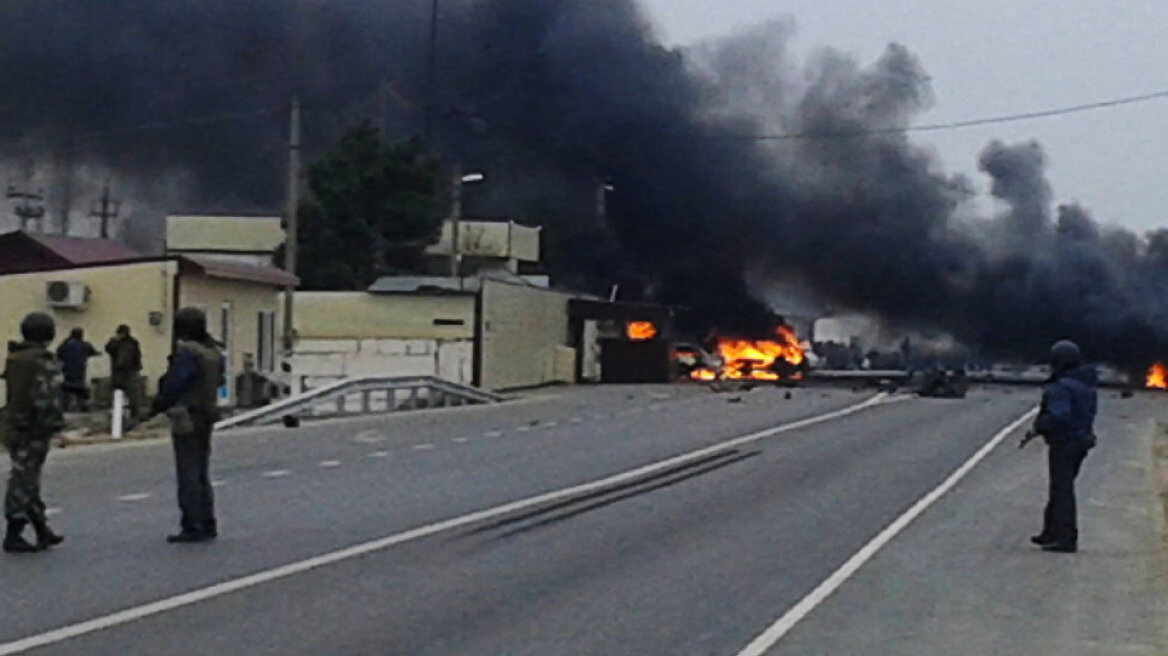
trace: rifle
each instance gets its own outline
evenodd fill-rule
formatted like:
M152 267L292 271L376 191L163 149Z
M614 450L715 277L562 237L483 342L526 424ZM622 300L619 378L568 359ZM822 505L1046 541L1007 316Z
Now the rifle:
M1041 435L1033 429L1029 429L1024 436L1020 442L1019 447L1020 450L1025 448L1030 442Z

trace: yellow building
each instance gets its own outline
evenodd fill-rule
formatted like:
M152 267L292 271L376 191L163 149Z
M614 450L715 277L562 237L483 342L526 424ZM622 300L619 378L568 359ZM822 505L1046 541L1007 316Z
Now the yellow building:
M276 319L282 286L295 286L296 278L272 267L200 256L139 257L119 260L91 255L111 250L107 241L46 239L18 233L0 234L0 334L6 339L19 339L19 323L28 312L45 311L57 319L59 340L78 326L99 350L120 324L127 324L142 346L148 393L154 393L172 347L172 321L178 307L197 306L207 313L211 335L224 344L232 381L249 366L262 372L276 370ZM109 376L108 357L93 358L87 375L91 380ZM235 403L234 385L222 389L221 400L226 406Z

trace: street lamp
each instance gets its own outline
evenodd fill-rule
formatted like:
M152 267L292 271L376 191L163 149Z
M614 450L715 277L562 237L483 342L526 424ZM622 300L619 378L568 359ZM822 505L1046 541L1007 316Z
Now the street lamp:
M456 163L453 167L453 177L451 223L451 245L450 276L459 280L460 291L462 290L460 228L462 209L462 188L464 184L481 182L485 180L485 174L481 172L462 173L461 165Z

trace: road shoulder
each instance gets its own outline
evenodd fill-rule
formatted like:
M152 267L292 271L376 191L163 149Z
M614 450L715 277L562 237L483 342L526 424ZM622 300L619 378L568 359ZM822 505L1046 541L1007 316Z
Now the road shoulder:
M1038 530L1045 496L1045 455L1037 444L1019 454L1010 439L792 631L773 653L808 654L903 654L907 653L1010 654L1068 653L1079 654L1163 654L1168 648L1168 565L1164 540L1164 511L1157 494L1153 442L1165 417L1158 398L1142 395L1129 401L1106 397L1098 426L1102 444L1087 460L1079 485L1081 551L1074 555L1039 553L1026 539Z

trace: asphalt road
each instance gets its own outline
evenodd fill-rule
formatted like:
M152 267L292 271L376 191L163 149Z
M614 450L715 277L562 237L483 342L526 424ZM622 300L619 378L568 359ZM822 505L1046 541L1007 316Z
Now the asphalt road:
M552 393L504 405L223 434L216 442L214 462L222 537L211 545L167 545L162 538L177 525L169 445L161 443L55 451L45 476L46 497L68 542L52 553L0 559L0 587L6 600L0 619L0 653L73 654L527 654L734 655L1035 403L1036 390L985 390L958 401L887 397L828 389L760 390L740 395L715 395L698 386L583 389ZM833 639L830 627L795 633L803 654ZM570 488L563 494L494 511L499 506ZM764 435L757 433L810 418L790 430ZM869 653L893 653L869 642Z

